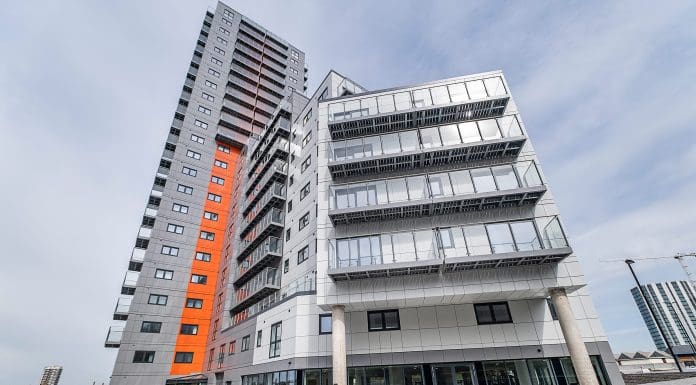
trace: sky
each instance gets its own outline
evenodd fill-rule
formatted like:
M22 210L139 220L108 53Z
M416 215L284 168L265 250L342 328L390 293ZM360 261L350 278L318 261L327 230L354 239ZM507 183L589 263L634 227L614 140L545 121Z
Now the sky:
M696 250L696 27L696 2L610 2L394 1L254 1L230 1L230 5L306 51L309 70L309 94L331 68L373 90L492 70L503 69L561 213L570 241L584 268L597 309L614 351L651 350L653 345L629 293L633 281L621 259L628 257L657 257ZM206 9L214 9L213 1L48 1L6 1L0 13L0 110L0 246L0 384L37 384L43 367L57 362L65 367L62 384L75 385L108 382L116 351L102 348L153 177ZM637 273L644 282L686 278L672 259L653 259L636 263Z

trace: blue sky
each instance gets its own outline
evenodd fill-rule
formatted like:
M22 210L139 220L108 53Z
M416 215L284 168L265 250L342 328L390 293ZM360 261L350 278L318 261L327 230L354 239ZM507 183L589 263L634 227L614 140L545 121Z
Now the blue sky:
M659 256L696 249L696 85L696 2L651 2L512 2L308 1L230 1L230 5L307 51L311 91L331 67L373 90L496 69L504 70L560 209L576 254L580 257L604 326L616 351L654 348L629 294L630 277L623 263L603 263L599 260L632 256ZM122 1L114 2L58 1L4 3L0 19L0 49L4 58L0 67L0 167L4 182L0 194L3 207L0 222L3 267L0 272L0 383L35 384L44 365L58 363L65 366L63 383L107 382L116 352L102 347L137 228L205 11L215 2ZM684 278L676 262L666 259L638 263L638 274L646 281Z

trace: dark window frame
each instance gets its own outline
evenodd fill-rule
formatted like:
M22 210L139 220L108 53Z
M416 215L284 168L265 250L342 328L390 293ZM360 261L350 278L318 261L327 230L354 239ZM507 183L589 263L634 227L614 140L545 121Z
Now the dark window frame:
M136 350L134 353L132 362L135 363L153 363L154 361L156 351L146 351Z
M282 338L282 322L277 322L271 325L271 329L269 343L269 358L275 358L280 357L280 353ZM275 333L275 339L273 338Z
M386 309L388 310L369 311L367 312L368 322L368 331L371 332L386 331L401 330L400 325L400 315L398 309ZM398 326L395 328L387 328L386 325L385 313L396 313L396 318ZM372 327L370 324L370 314L381 314L381 320L382 326L379 328Z
M248 351L250 347L249 348L250 340L250 335L245 335L247 336L242 337L241 343L241 347L240 351L243 352Z
M161 332L162 322L150 321L142 321L140 331L142 333L148 333L157 334ZM144 327L149 324L149 327Z
M297 252L297 265L299 265L305 261L309 259L309 252L308 245L305 246ZM302 260L301 258L302 255Z
M474 311L478 325L504 324L514 323L513 322L512 316L510 312L509 305L507 301L500 301L498 302L494 302L480 303L474 304ZM495 314L493 311L493 305L502 305L505 305L507 313L509 320L501 321L496 320ZM484 306L489 308L490 313L493 321L489 322L483 322L479 320L479 316L477 311L477 307L484 307Z
M184 335L198 335L199 325L197 324L181 324L179 332L179 334ZM196 332L190 333L185 333L184 330L185 328Z
M194 352L175 352L174 361L174 363L193 363Z
M323 335L332 334L332 315L331 313L327 313L325 314L319 314L319 335ZM325 318L329 318L331 321L330 325L331 330L327 332L328 331L322 331L322 319Z

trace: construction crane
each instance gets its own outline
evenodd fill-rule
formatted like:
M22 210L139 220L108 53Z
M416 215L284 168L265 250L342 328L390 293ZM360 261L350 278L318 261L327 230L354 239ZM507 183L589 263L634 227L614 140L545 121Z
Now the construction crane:
M651 257L633 258L632 259L637 261L642 260L667 259L676 259L687 276L690 283L693 289L696 290L696 276L691 272L687 263L684 257L696 257L696 252L690 252L688 253L678 253L674 255L670 256ZM624 262L625 259L621 258L617 258L615 259L603 259L599 262Z

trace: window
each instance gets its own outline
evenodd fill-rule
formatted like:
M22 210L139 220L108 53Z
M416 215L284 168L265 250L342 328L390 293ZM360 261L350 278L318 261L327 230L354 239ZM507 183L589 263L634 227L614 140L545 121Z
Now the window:
M155 222L155 218L144 216L141 223L142 226L151 228L153 227Z
M207 199L214 202L219 203L221 202L221 197L222 196L211 193L208 193Z
M189 167L183 166L181 172L186 175L193 176L191 177L196 177L197 173L197 170Z
M284 273L288 273L289 271L289 259L285 259L287 260L284 260L284 265L283 269Z
M478 324L483 325L488 324L511 323L512 321L507 302L497 302L495 303L474 304L474 308Z
M322 314L320 315L319 316L319 334L331 334L332 332L332 318L331 314Z
M269 358L279 357L280 355L281 344L282 328L282 324L283 323L279 322L271 325L271 331L269 351Z
M312 115L312 111L311 108L305 116L304 115L303 122L303 126L307 124L307 123L310 119ZM311 131L310 132L311 134Z
M211 258L211 254L210 253L200 252L196 252L195 256L195 260L203 261L206 262L210 262Z
M167 227L167 232L170 232L178 234L183 234L184 228L183 226L173 224L169 223Z
M186 308L190 308L201 309L203 305L203 300L201 299L188 298L187 297L185 306Z
M256 343L256 347L260 347L262 344L262 330L258 330L257 332Z
M241 346L241 350L242 352L250 350L249 349L249 345L250 337L249 335L242 337Z
M312 131L310 131L303 137L302 142L302 144L301 145L303 149L311 140L312 135Z
M217 149L222 152L225 153L229 154L230 152L230 148L226 146L218 144Z
M164 306L166 306L168 298L166 295L150 294L148 300L148 304Z
M193 357L194 353L192 352L176 352L175 355L174 362L177 363L192 363L193 361Z
M371 311L367 313L368 317L368 330L371 331L396 330L400 330L400 322L398 310L385 310L381 311Z
M299 230L301 230L306 227L309 223L309 212L308 212L300 218L298 228L299 226Z
M290 240L291 236L291 230L289 227L286 231L286 241L289 240Z
M291 212L292 211L293 205L292 200L290 200L289 202L288 200L287 208L287 212Z
M235 353L236 347L236 340L232 340L228 346L228 353L229 355L233 355Z
M177 191L183 193L190 195L192 194L193 190L193 188L191 187L179 184L177 187Z
M132 363L152 363L154 360L155 355L155 351L135 351L134 354Z
M208 73L214 76L219 78L220 76L220 72L217 71L211 68L209 68L208 71Z
M185 205L177 204L179 203L173 203L172 210L172 211L179 212L184 214L188 213L189 207Z
M290 71L295 74L299 74L299 71L298 70L294 68L290 68Z
M208 240L209 241L213 241L215 237L215 234L211 232L205 231L201 231L200 234L200 239Z
M162 245L161 252L161 254L166 255L174 256L178 256L179 250L179 248L165 245Z
M211 57L210 60L212 63L217 65L222 66L223 64L224 63L220 60L214 57Z
M202 92L202 98L205 100L212 102L214 102L215 99L214 96L211 95L205 92Z
M199 120L196 119L194 122L194 124L195 126L203 129L207 129L208 128L208 124Z
M194 134L191 134L191 141L192 141L196 142L200 144L204 144L205 142L205 138L199 136Z
M300 200L301 200L307 196L309 194L310 190L310 184L309 182L301 189L300 194Z
M173 271L169 270L160 269L156 269L155 274L155 278L159 279L172 280L173 278Z
M211 176L211 182L212 182L219 185L224 185L224 179L216 176Z
M291 81L295 84L299 83L298 82L297 79L293 77L289 77Z
M329 94L329 92L328 87L323 90L323 91L320 95L318 99L318 101L320 101L327 98Z
M289 178L289 186L292 186L294 183L294 175L291 175Z
M214 52L224 56L225 55L225 51L217 47L214 47Z
M161 200L161 198L150 196L148 200L148 205L151 205L159 207Z
M310 155L302 162L301 167L301 172L304 172L311 164L311 155Z
M143 321L141 325L140 333L160 333L162 324L162 322L144 321Z
M149 244L149 240L141 238L137 238L135 243L135 247L138 248L145 249L147 248Z
M224 9L223 13L225 17L226 16L232 18L234 17L234 13L231 11L227 9Z
M556 321L557 319L558 321L558 317L555 306L552 301L551 299L547 298L546 301L547 305L549 309L552 320Z
M217 89L217 84L212 82L208 80L205 80L205 85L210 88L215 89Z
M218 214L213 212L205 211L204 214L204 218L209 220L216 221L218 220Z
M198 107L198 111L203 113L207 115L211 115L211 110L203 106L199 105Z
M224 45L227 45L228 43L229 42L225 39L219 36L217 36L216 39L218 42Z
M194 158L192 159L200 160L201 158L201 154L191 150L187 150L187 157Z
M298 59L299 57L299 53L296 51L295 50L291 50L291 53L292 57Z
M166 184L166 179L158 177L156 177L154 183L157 186L164 187Z
M207 276L205 275L192 274L191 279L191 283L198 284L203 284L203 285L207 284Z
M230 35L230 31L220 26L219 29L220 32L226 35Z
M227 163L219 160L215 159L214 164L216 166L225 169L227 169L228 165Z
M298 252L297 257L297 263L298 265L307 260L309 256L308 251L308 246L305 246Z
M180 330L180 334L185 335L197 335L198 331L198 325L196 324L182 324Z

